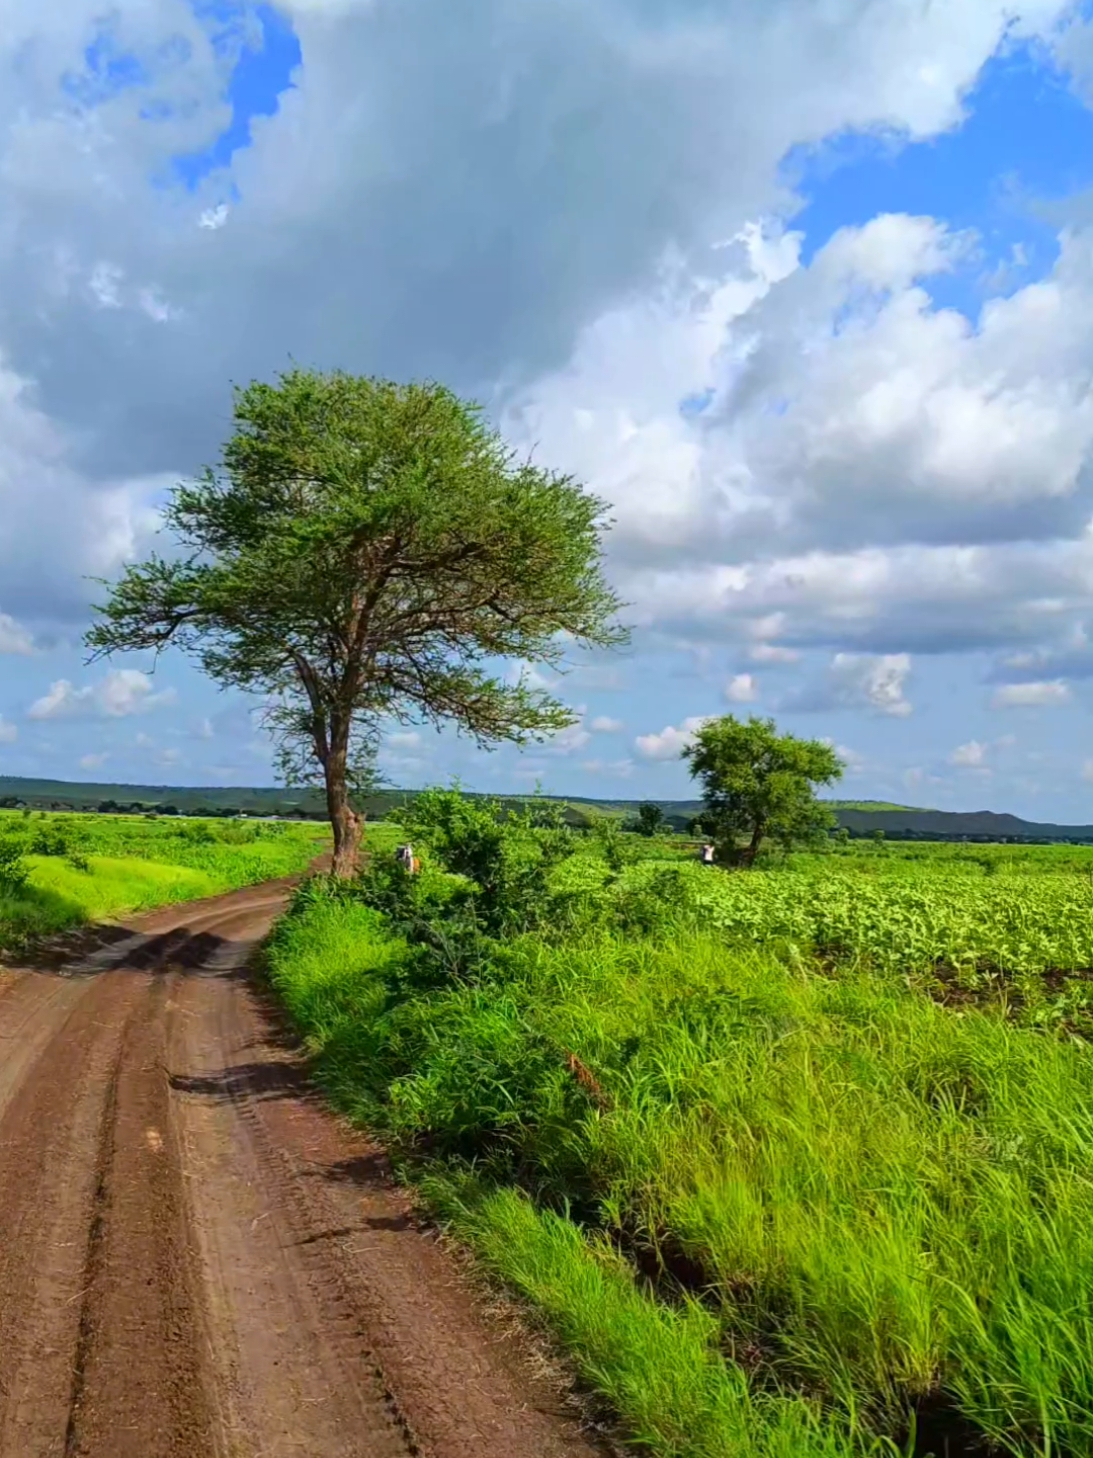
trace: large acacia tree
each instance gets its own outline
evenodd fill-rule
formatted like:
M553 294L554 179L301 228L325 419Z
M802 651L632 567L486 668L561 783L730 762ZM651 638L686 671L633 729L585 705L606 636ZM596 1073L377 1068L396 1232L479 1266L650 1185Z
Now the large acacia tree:
M568 645L608 646L626 638L615 617L620 604L602 576L603 504L572 479L518 458L487 425L480 410L441 386L293 370L273 384L255 383L234 392L234 432L223 451L221 467L175 489L164 514L177 550L129 567L110 591L87 638L93 657L134 650L161 651L172 643L193 654L214 682L261 695L278 740L281 768L293 781L323 783L334 836L334 874L351 875L357 863L361 826L351 792L360 769L367 771L384 719L453 722L483 746L540 737L566 727L574 717L558 699L502 672L504 659L558 666Z

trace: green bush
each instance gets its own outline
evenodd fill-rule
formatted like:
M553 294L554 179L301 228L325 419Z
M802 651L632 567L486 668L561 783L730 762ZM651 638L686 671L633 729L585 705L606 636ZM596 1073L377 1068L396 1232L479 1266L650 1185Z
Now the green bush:
M0 895L13 896L22 891L26 884L29 872L23 857L24 841L11 837L0 838Z

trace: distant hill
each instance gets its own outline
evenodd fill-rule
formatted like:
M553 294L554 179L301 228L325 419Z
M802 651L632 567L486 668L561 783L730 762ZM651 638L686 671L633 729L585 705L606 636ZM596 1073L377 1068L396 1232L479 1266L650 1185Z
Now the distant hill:
M271 787L187 787L75 782L0 776L0 808L24 808L63 811L88 811L229 816L233 815L326 818L322 792ZM1093 825L1066 825L1026 821L1014 815L986 811L952 812L895 805L888 802L830 800L839 825L855 837L873 835L879 830L892 839L1093 842ZM590 824L600 817L631 818L642 800L543 796L546 800L567 806L567 819L574 824ZM684 832L703 806L699 799L655 801L675 829ZM368 797L364 809L372 819L392 812L417 792L385 788ZM505 804L520 805L532 797L500 797Z
M1011 814L986 811L968 812L904 809L869 810L840 808L835 811L839 824L855 835L871 835L880 829L887 837L924 839L1027 840L1093 842L1093 825L1067 825L1027 821Z

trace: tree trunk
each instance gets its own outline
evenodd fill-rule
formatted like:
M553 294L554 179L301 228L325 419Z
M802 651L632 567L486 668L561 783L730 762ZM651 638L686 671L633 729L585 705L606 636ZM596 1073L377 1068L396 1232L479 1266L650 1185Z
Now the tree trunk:
M754 826L750 842L740 853L740 864L745 868L749 868L753 865L759 850L763 836L765 827L761 822Z
M359 850L362 833L361 819L353 810L349 800L347 777L347 743L337 743L334 736L324 767L328 813L333 832L334 846L332 872L336 878L350 879L358 872Z

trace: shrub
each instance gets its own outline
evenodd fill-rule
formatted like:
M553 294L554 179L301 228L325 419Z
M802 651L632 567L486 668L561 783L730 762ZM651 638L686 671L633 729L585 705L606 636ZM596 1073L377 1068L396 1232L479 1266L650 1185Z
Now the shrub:
M0 841L0 894L13 895L18 894L25 887L28 877L28 870L22 858L24 842L13 837L8 837Z

